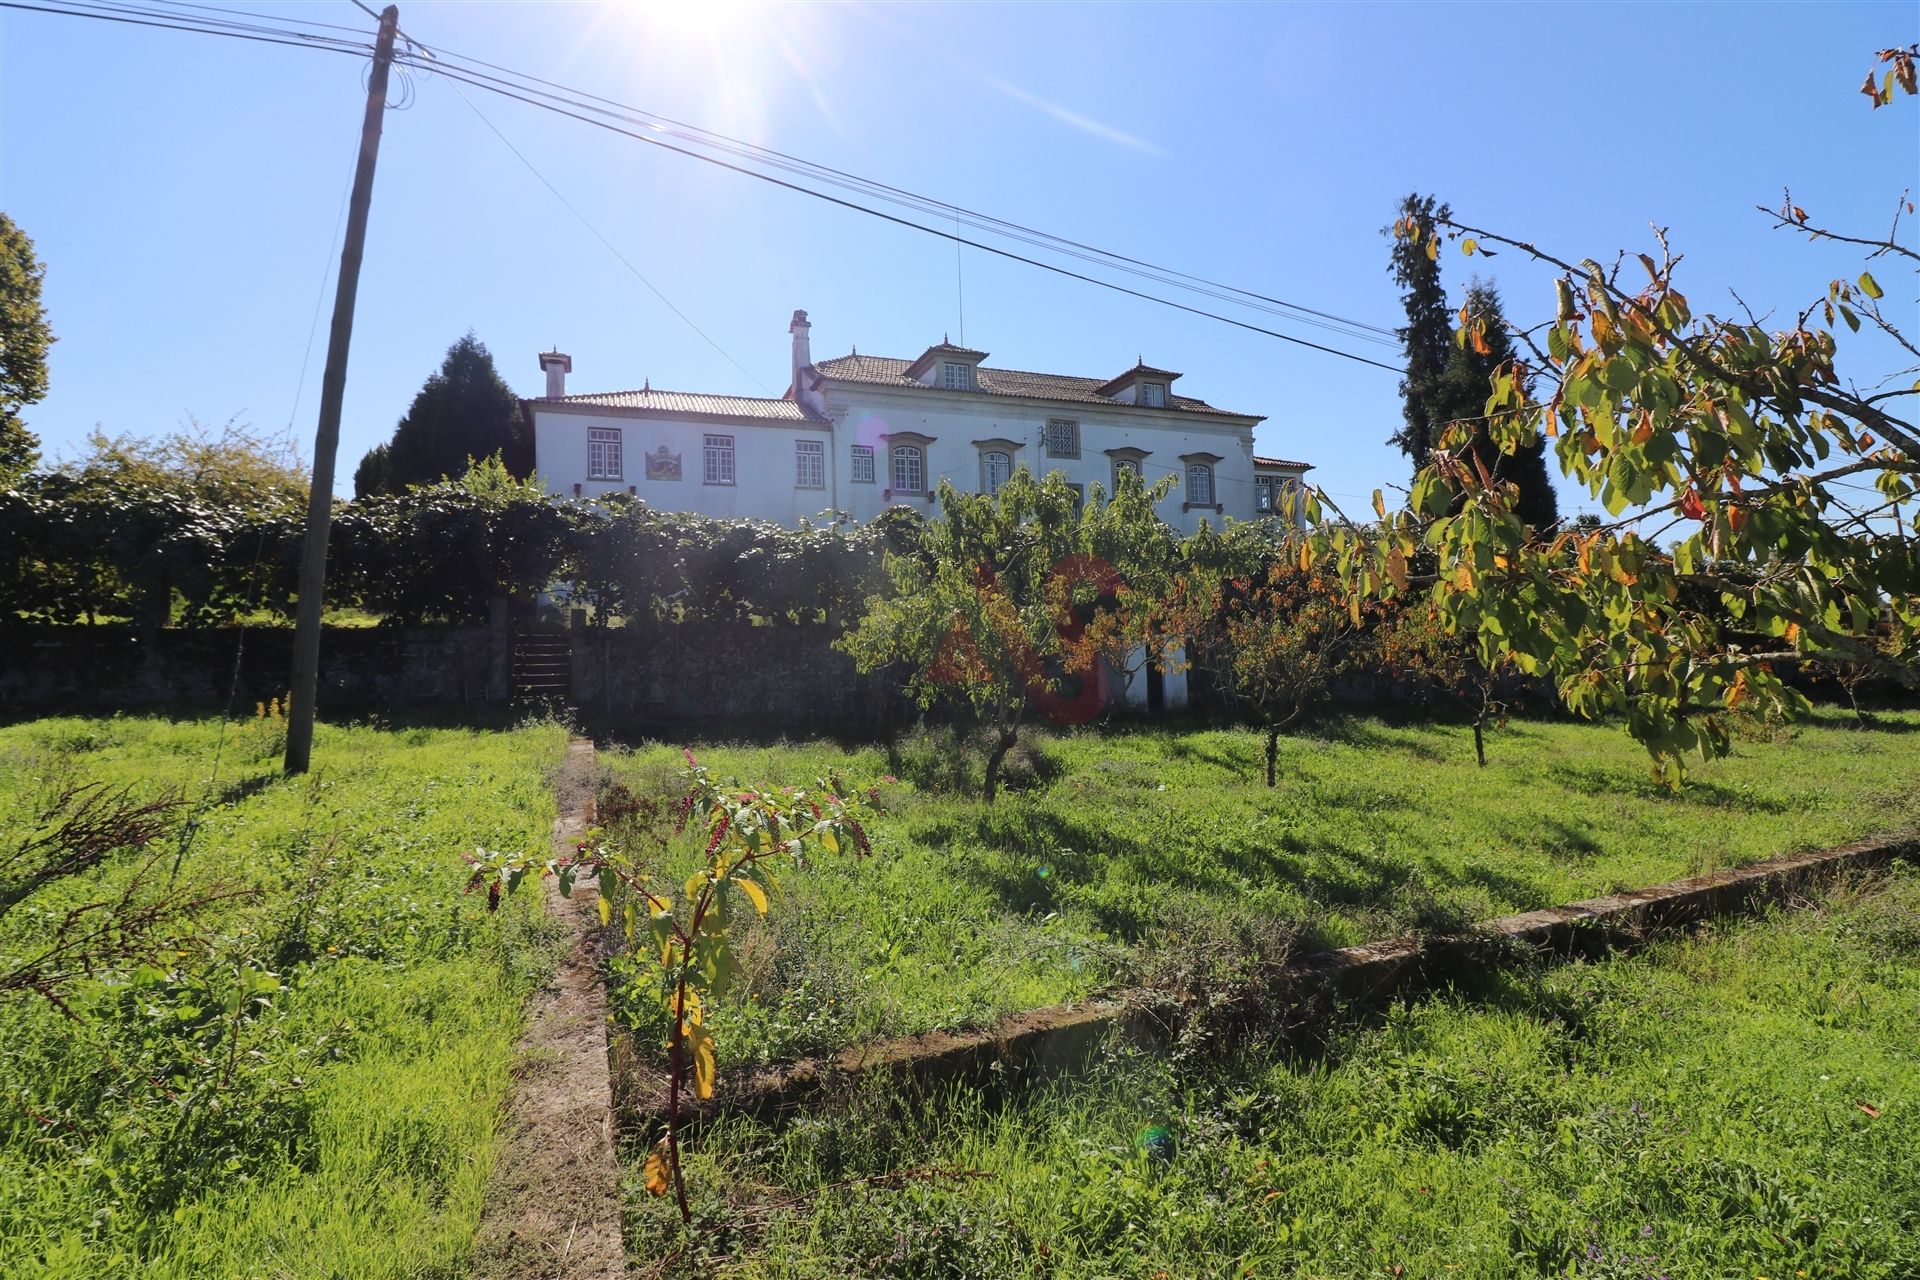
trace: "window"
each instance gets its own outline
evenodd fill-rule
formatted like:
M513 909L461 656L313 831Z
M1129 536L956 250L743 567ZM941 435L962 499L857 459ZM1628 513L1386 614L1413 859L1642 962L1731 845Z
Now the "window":
M1186 501L1191 506L1210 506L1214 505L1212 467L1205 463L1196 462L1188 465L1186 473Z
M1085 484L1078 482L1069 482L1068 486L1075 494L1074 507L1075 512L1083 510L1085 502Z
M982 492L989 494L996 494L1006 482L1011 473L1012 461L1008 453L996 450L982 452L981 458L982 470Z
M1166 404L1166 394L1167 388L1163 383L1143 383L1142 392L1142 403L1148 407L1163 408Z
M588 432L589 454L589 480L617 480L623 479L622 430L617 428L590 428Z
M1262 514L1271 513L1277 509L1278 488L1281 482L1278 477L1256 477L1255 483L1256 511Z
M942 386L947 389L973 390L973 368L966 363L949 361L942 364Z
M1137 477L1143 477L1142 463L1138 458L1114 458L1113 465L1113 474L1115 489L1118 490L1119 478L1122 473L1130 473Z
M875 483L875 452L872 446L855 445L852 449L851 475L852 483Z
M1077 421L1068 419L1047 419L1044 435L1046 456L1058 458L1080 458L1080 443Z
M711 485L733 485L735 481L735 459L734 438L729 435L707 434L704 438L704 483Z
M925 473L923 452L918 445L897 445L891 449L891 489L908 493L922 493L925 488Z
M818 489L825 487L824 442L812 440L796 440L796 487Z

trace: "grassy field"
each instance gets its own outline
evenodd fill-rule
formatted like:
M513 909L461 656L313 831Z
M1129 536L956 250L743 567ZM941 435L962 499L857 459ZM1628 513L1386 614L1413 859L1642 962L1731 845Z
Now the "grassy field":
M1092 1074L991 1112L969 1095L917 1098L870 1087L839 1108L773 1131L733 1119L710 1128L687 1163L698 1219L687 1246L671 1204L632 1188L631 1245L651 1274L750 1277L1098 1278L1285 1277L1561 1277L1894 1280L1920 1271L1920 875L1909 870L1761 920L1730 924L1626 958L1516 972L1340 1032L1323 1060L1278 1060L1255 1044L1203 1067L1115 1047Z
M1490 737L1490 767L1476 769L1468 727L1349 718L1283 741L1279 788L1261 784L1258 736L1245 731L1166 727L1042 736L1011 765L1022 789L985 808L965 788L979 768L941 739L909 740L899 758L824 742L761 746L694 744L703 762L750 782L805 784L833 764L861 782L898 768L903 782L883 789L894 812L872 830L877 856L864 862L827 858L783 878L781 900L747 946L749 982L716 1016L730 1061L798 1056L886 1034L981 1023L1010 1011L1073 999L1119 983L1154 980L1194 959L1329 945L1452 925L1920 825L1920 714L1886 716L1874 731L1826 713L1784 731L1741 738L1731 759L1695 767L1687 788L1674 795L1651 783L1645 754L1617 727L1521 720ZM639 790L671 789L680 750L662 745L601 754L616 775Z
M274 725L256 722L225 737L217 794L180 862L180 881L258 891L201 920L203 930L143 980L82 983L70 1019L31 994L0 1000L0 1273L8 1277L448 1277L460 1275L487 1182L525 994L549 960L535 894L489 917L482 897L462 897L461 850L545 844L553 812L547 771L562 755L566 731L549 725L502 733L320 726L309 779L279 779ZM131 784L145 795L175 786L197 801L204 794L220 734L217 720L49 718L0 728L0 829L16 833L63 778ZM0 955L30 943L35 921L14 913ZM101 879L128 874L122 858Z

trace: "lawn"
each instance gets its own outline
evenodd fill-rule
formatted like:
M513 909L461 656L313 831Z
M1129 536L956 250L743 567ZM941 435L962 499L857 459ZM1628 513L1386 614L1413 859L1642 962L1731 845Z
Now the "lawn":
M505 732L320 726L308 779L279 779L276 726L262 720L222 734L216 719L51 718L0 727L0 828L15 833L61 778L99 780L153 794L171 785L200 803L218 753L218 787L179 863L180 881L256 891L201 920L202 932L140 980L82 983L69 1018L31 994L0 1001L0 1273L10 1277L448 1277L460 1275L486 1187L525 994L550 960L535 894L490 917L482 897L463 897L460 852L477 846L541 846L553 820L549 772L564 750L565 729L542 725ZM0 954L29 942L36 922L13 913ZM243 980L260 999L226 1003ZM130 870L123 857L101 876L108 883ZM183 848L170 836L164 863Z
M724 1061L794 1057L889 1034L981 1024L1011 1011L1075 999L1114 985L1150 980L1205 941L1242 952L1339 945L1420 929L1434 929L1920 825L1920 714L1887 715L1872 731L1825 712L1779 732L1749 731L1728 759L1694 767L1686 789L1672 794L1651 782L1646 756L1619 728L1564 721L1517 721L1489 738L1489 767L1476 768L1467 726L1345 718L1283 741L1279 787L1263 786L1257 734L1175 725L1040 735L1011 764L1020 789L987 808L963 788L979 771L941 738L910 738L892 762L885 751L816 741L775 745L693 744L703 763L752 783L805 784L832 765L863 782L898 768L902 782L881 788L893 812L873 827L874 858L825 858L786 876L771 916L746 939L748 982L715 1013ZM615 775L640 792L671 790L680 748L661 744L601 753ZM663 868L676 885L691 861Z
M1218 1060L1180 1064L1159 1053L1112 1047L1092 1073L992 1110L967 1093L922 1098L869 1086L842 1105L773 1130L732 1118L708 1128L687 1163L697 1222L687 1238L671 1205L631 1188L630 1244L652 1274L761 1278L914 1276L920 1278L1408 1277L1507 1280L1517 1276L1892 1279L1920 1272L1920 874L1908 869L1760 919L1719 925L1625 958L1514 971L1336 1032L1327 1057L1281 1059L1254 1042Z

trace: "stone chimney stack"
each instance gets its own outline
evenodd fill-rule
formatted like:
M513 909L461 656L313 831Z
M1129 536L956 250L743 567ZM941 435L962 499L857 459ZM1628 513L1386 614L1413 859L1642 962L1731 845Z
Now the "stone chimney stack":
M801 373L811 365L810 344L810 324L806 310L795 310L790 325L790 332L792 336L792 385L796 401L801 396Z
M539 359L541 369L545 372L547 380L546 389L546 398L557 399L566 396L565 384L566 376L571 370L571 357L556 350L540 354Z

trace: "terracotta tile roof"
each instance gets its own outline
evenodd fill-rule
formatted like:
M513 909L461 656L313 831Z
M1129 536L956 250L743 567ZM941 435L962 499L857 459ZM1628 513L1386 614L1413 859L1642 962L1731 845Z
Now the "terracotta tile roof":
M1100 404L1120 408L1138 407L1098 394L1106 379L1009 370L980 366L976 371L977 391L951 394L987 394ZM905 374L914 361L896 358L854 354L815 362L815 370L826 378L849 382L932 390ZM1214 407L1199 399L1172 394L1165 409L1198 414L1259 419L1259 415L1239 414Z
M638 390L570 395L558 398L535 398L530 402L536 406L573 406L639 410L661 413L789 421L811 421L816 420L793 400L670 391L646 388Z
M1313 469L1312 464L1278 458L1255 455L1252 460L1256 466L1262 466L1303 470Z

